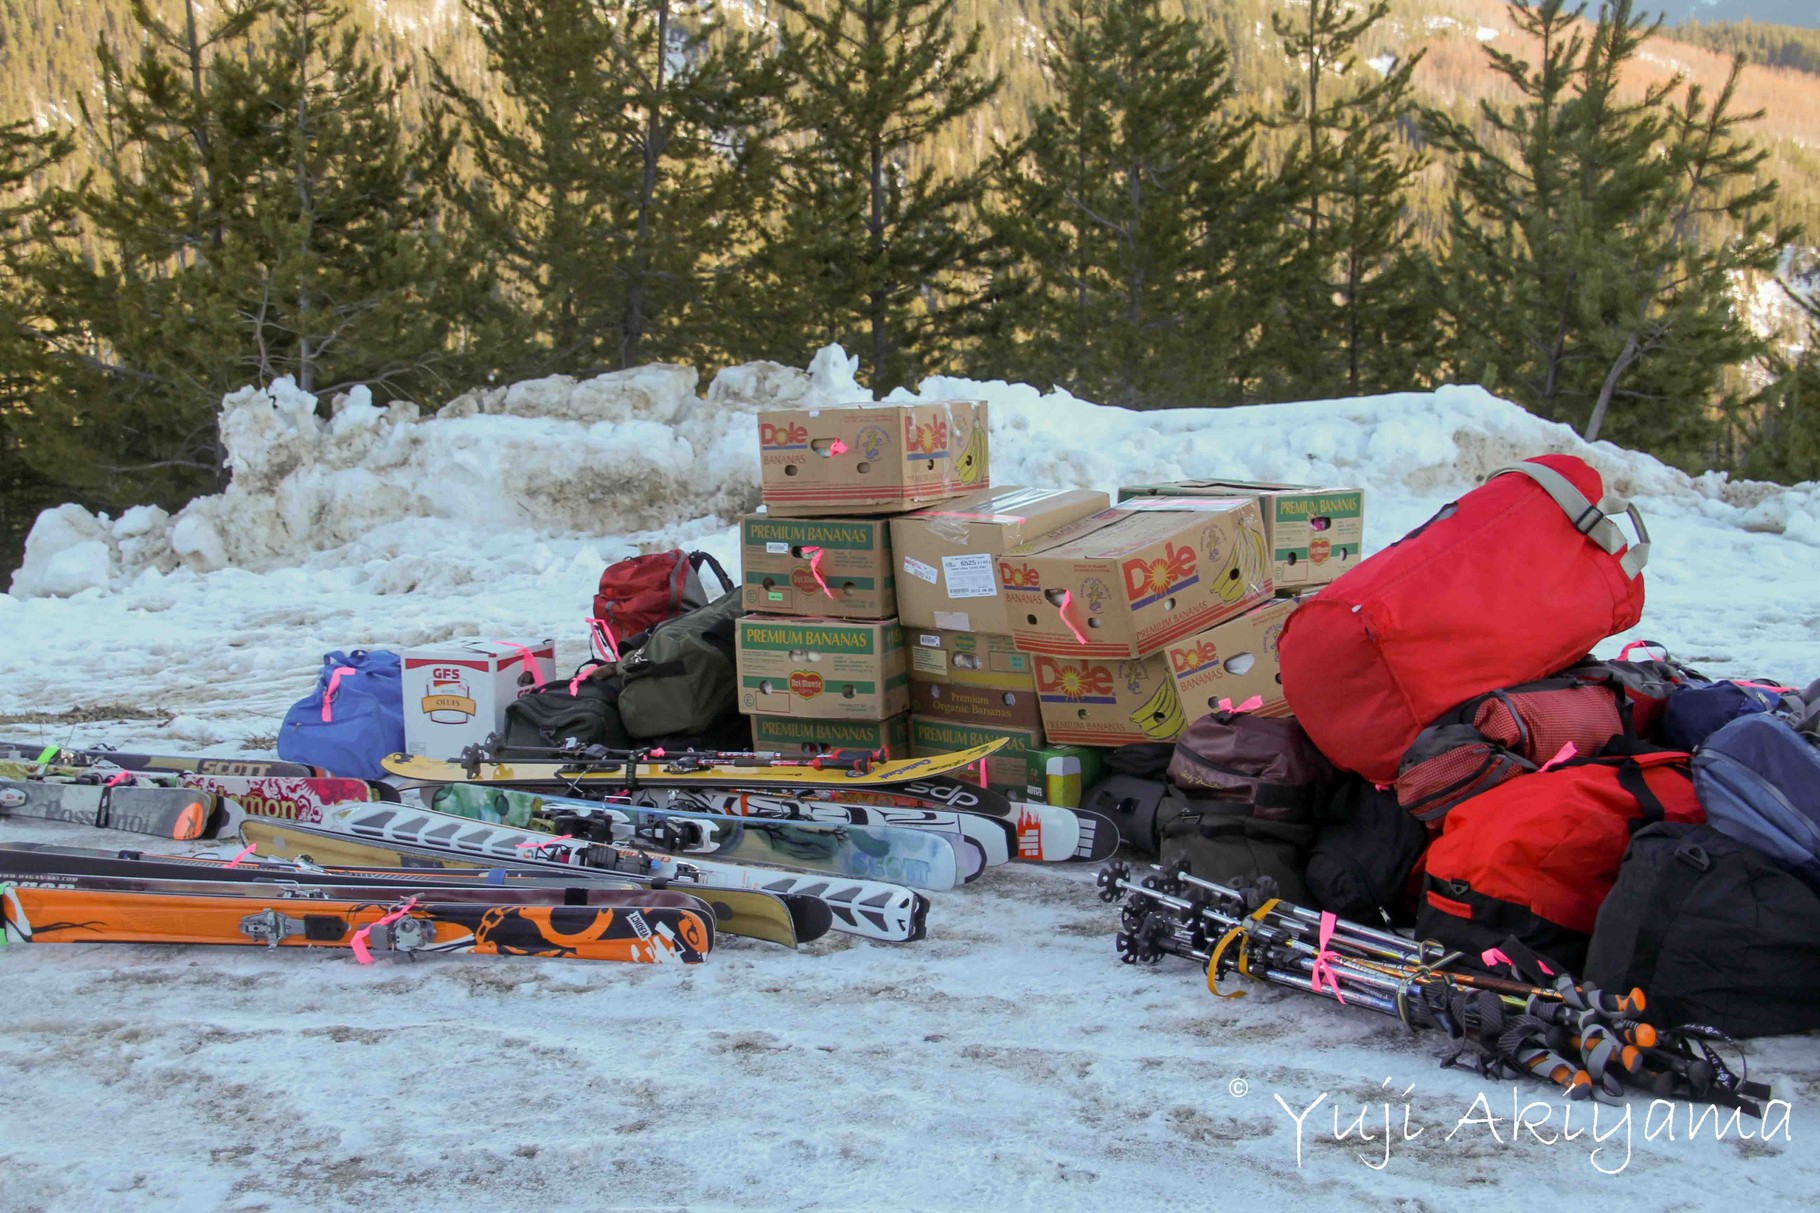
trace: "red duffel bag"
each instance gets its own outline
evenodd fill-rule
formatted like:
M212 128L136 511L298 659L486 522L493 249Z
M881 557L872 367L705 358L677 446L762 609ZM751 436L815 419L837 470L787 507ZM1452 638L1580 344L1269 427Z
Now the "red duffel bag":
M1400 761L1420 731L1451 708L1488 691L1541 679L1578 661L1601 639L1635 625L1642 612L1648 537L1635 510L1624 507L1639 535L1633 546L1599 505L1604 485L1598 473L1577 456L1545 455L1502 470L1401 540L1358 564L1292 613L1278 644L1281 679L1287 703L1308 734L1332 762L1383 785L1395 780Z

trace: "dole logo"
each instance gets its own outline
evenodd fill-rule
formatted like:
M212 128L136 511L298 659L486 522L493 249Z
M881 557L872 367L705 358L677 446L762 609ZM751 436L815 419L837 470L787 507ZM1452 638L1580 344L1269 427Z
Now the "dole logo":
M1058 695L1068 699L1082 699L1090 696L1105 697L1113 694L1113 677L1110 667L1099 664L1067 664L1039 657L1036 666L1036 677L1039 693Z
M789 688L792 693L806 699L820 695L824 689L824 679L819 673L804 671L792 672L789 681Z
M941 419L919 425L911 416L905 416L905 448L908 453L945 451L948 444L948 421Z
M1166 544L1163 558L1139 558L1128 561L1122 566L1128 599L1134 603L1163 595L1195 576L1196 556L1193 547L1177 545L1172 542Z
M1195 672L1217 662L1219 658L1216 645L1210 642L1200 641L1187 648L1170 648L1169 653L1173 673L1184 674Z
M761 447L770 449L799 447L805 445L808 439L808 433L805 427L791 422L781 426L771 423L760 423Z
M1040 579L1037 571L1026 563L1001 560L998 564L998 571L1001 584L1007 589L1033 589L1040 588Z

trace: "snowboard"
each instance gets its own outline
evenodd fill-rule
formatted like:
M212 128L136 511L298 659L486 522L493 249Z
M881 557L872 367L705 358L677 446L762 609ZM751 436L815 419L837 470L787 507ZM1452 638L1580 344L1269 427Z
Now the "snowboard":
M928 899L907 887L880 881L827 877L697 859L676 859L614 844L592 844L454 819L463 829L434 837L341 835L321 826L304 826L250 819L241 826L242 837L272 854L357 866L374 863L374 846L399 856L379 863L433 863L448 867L499 866L549 872L611 873L690 886L705 885L716 889L749 890L781 897L806 894L827 904L836 931L887 942L909 942L925 936ZM335 848L335 843L366 844Z
M152 772L191 772L231 776L265 776L318 777L327 773L313 766L273 759L250 759L135 753L102 748L83 749L0 741L0 758L35 763L41 760L73 767L117 767L128 770Z
M724 786L743 788L812 788L889 786L974 765L1003 746L1002 738L976 747L937 756L875 762L866 772L843 767L819 770L804 766L745 766L730 764L678 771L663 761L646 762L610 761L577 765L554 762L477 762L469 765L397 753L381 762L387 773L421 783L491 783L540 788L601 784L616 787L679 787Z
M148 834L183 842L211 836L237 827L241 815L238 809L224 807L214 795L189 789L124 785L109 787L99 783L76 783L40 780L0 779L0 815L36 818Z
M477 889L491 890L501 900L562 894L563 898L589 898L599 889L659 890L662 886L633 876L570 868L556 873L536 865L523 865L524 870L447 867L420 857L415 867L403 861L417 857L349 840L337 840L361 862L401 866L330 867L257 855L234 863L215 857L149 855L136 851L108 852L90 849L19 843L0 851L0 881L19 877L89 876L212 883L225 886L253 882L279 885L305 897L315 888L403 888L412 892ZM792 946L822 937L832 926L832 915L824 903L809 896L777 897L766 893L692 885L686 891L709 905L722 932ZM282 849L269 841L260 849Z
M962 867L960 835L885 826L743 817L614 801L609 803L464 783L437 787L429 800L432 811L470 819L604 842L628 842L675 854L705 855L732 862L759 863L841 875L880 878L925 889L943 890L979 875L984 860L977 848L965 848L966 857L979 862Z
M178 776L180 786L214 793L239 805L248 816L266 817L310 823L320 821L323 810L338 803L398 800L397 791L389 786L350 778L326 777L231 776L196 773L184 773Z
M261 900L228 895L197 895L15 886L0 894L0 911L8 940L27 943L104 942L354 948L358 942L373 952L517 955L646 963L701 962L712 948L712 915L696 909L654 905L623 908L557 905L540 906L415 900L274 898L260 910Z

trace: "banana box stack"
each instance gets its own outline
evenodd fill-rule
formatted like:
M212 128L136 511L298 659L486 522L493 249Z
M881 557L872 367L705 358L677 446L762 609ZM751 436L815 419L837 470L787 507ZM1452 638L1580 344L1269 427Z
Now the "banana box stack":
M855 404L823 409L767 411L758 415L763 511L742 519L742 598L747 612L737 634L741 710L752 718L754 743L760 749L810 753L866 748L904 757L911 751L909 662L898 617L900 585L893 557L889 515L967 495L990 485L986 404L970 400L916 404Z
M1013 643L998 566L1002 553L1108 506L1105 493L1006 486L983 490L891 519L899 615L904 627L911 679L911 753L931 756L1001 738L1007 745L985 764L982 783L1022 794L1029 785L1028 766L1045 742L1030 656Z

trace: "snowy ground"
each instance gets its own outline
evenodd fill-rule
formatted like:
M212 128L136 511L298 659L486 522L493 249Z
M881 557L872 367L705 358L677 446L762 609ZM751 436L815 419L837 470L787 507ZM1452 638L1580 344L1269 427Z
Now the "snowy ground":
M1178 962L1140 971L1118 964L1088 870L1011 866L934 900L929 941L895 948L830 937L796 952L730 938L692 971L488 958L358 967L340 955L112 946L10 947L3 959L11 1018L0 1038L9 1114L0 1135L0 1210L122 1208L320 1209L879 1208L1329 1207L1505 1209L1584 1192L1612 1207L1662 1210L1812 1199L1820 1168L1803 1144L1820 1128L1820 1038L1757 1042L1749 1061L1793 1108L1767 1143L1705 1126L1691 1142L1685 1105L1667 1131L1646 1102L1591 1117L1521 1088L1435 1070L1435 1045L1382 1021L1267 988L1219 1002ZM231 402L224 426L237 463L235 487L170 519L149 510L100 521L70 510L43 523L12 595L0 595L0 737L262 753L328 648L404 645L459 635L557 637L564 663L582 659L580 624L602 562L642 547L683 544L735 556L729 516L757 498L749 412L760 403L856 399L844 362L828 355L811 369L738 368L697 398L691 371L643 371L577 385L555 380L472 397L424 420L356 398L319 424L285 392ZM1647 513L1655 541L1644 634L1713 673L1820 678L1820 491L1695 480L1540 422L1475 390L1221 412L1129 414L1019 387L930 381L923 394L991 399L994 482L1113 488L1120 482L1215 474L1364 485L1370 547L1389 541L1503 462L1552 448L1584 453ZM0 822L0 838L144 845L138 837ZM1511 1119L1529 1103L1535 1128L1513 1142ZM1384 1163L1386 1101L1396 1136Z

